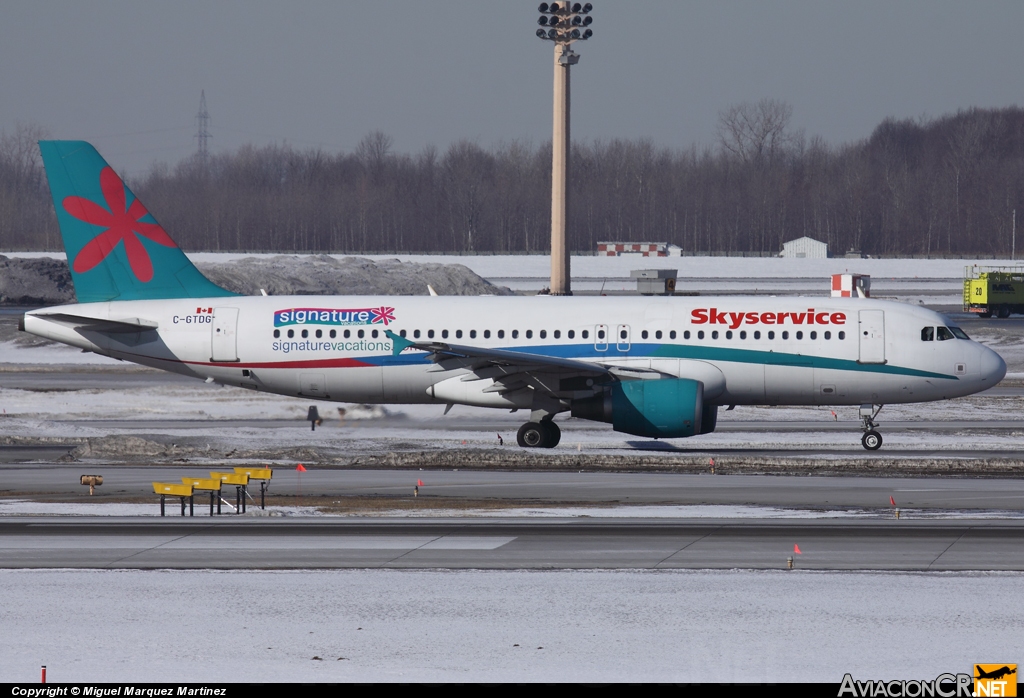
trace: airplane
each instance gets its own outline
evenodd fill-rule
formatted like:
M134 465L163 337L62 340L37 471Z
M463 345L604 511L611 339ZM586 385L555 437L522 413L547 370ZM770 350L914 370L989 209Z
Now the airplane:
M981 669L981 665L975 665L976 676L973 678L980 679L990 679L999 680L1006 676L1016 673L1015 665L1012 669L1007 664L990 672L986 672Z
M217 286L203 276L97 151L85 141L40 141L40 147L78 302L26 312L20 324L24 331L96 353L221 384L314 400L392 404L464 405L529 411L530 418L517 432L519 446L554 448L562 433L553 418L561 414L610 424L616 432L657 439L690 437L714 432L720 406L753 405L860 406L862 446L874 451L883 444L875 419L884 404L936 401L974 394L996 385L1007 372L1003 359L932 310L884 300L822 297L519 297L242 296Z

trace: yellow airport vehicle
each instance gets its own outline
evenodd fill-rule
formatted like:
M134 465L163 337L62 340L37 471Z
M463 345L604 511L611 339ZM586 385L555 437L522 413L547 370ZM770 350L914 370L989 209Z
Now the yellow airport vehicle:
M1024 314L1024 267L987 267L973 265L965 267L963 287L963 311L977 314L984 318L992 317L1005 318L1013 314Z
M153 482L154 492L160 495L161 516L165 516L165 501L167 496L175 496L180 498L181 510L181 515L185 517L185 505L187 500L189 504L190 516L194 515L194 509L193 486L189 484L167 483Z

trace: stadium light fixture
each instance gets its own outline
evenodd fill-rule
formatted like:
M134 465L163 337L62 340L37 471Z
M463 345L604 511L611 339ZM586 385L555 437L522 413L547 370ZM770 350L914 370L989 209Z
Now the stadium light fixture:
M555 295L571 295L570 272L570 259L567 247L568 172L570 143L570 111L569 107L570 67L578 63L579 55L571 49L573 43L591 38L594 32L588 27L593 23L592 3L544 2L539 5L537 38L554 42L554 91L553 122L551 275L550 294Z

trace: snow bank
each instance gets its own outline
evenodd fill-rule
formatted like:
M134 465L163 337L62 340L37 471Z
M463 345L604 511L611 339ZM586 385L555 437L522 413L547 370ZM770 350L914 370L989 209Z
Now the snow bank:
M826 573L789 571L496 571L352 570L322 571L143 571L1 570L5 601L0 612L0 682L38 681L39 666L45 664L53 682L204 681L289 682L556 682L839 682L847 671L859 679L931 679L944 672L970 672L975 661L1004 661L1021 656L1024 603L1021 573Z

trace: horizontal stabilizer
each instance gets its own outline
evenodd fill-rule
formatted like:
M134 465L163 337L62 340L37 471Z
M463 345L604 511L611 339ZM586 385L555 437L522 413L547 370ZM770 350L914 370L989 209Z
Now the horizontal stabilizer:
M63 313L44 314L34 313L35 317L55 322L64 325L107 334L132 333L154 330L158 329L158 323L140 318L128 318L115 320L109 319L102 319Z

